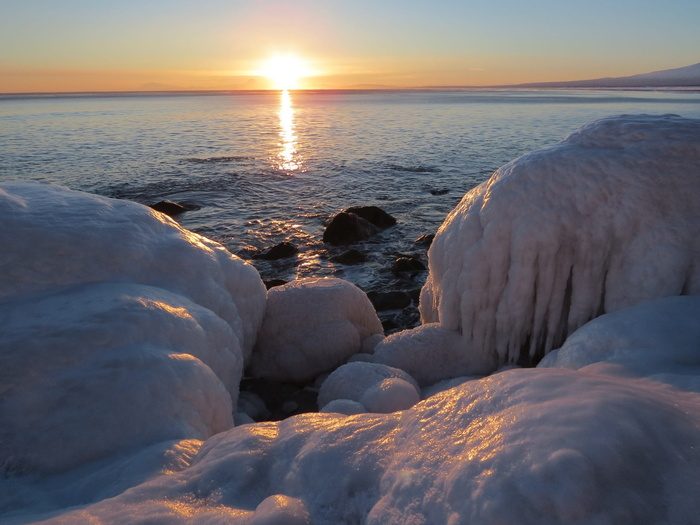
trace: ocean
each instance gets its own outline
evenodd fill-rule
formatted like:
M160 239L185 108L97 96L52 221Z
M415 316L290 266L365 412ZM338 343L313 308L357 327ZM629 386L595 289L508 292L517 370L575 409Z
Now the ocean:
M232 252L252 261L265 280L331 275L352 281L366 290L417 290L422 284L424 273L398 274L391 272L392 261L403 255L426 259L426 247L414 242L420 235L434 233L465 192L488 178L500 166L534 149L550 146L588 122L607 116L632 113L673 114L700 119L700 93L677 91L489 90L446 90L117 94L26 96L0 95L0 180L27 179L47 181L92 193L150 204L166 199L198 207L176 217L182 226L222 243ZM353 266L331 262L331 257L347 249L322 243L325 220L340 210L355 205L377 205L398 219L397 226L356 247L366 254L367 263ZM253 255L284 240L300 249L297 255L275 261L253 259Z

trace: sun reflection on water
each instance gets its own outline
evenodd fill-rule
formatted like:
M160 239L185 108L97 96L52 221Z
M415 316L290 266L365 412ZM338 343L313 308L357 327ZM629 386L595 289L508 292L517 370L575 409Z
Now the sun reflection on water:
M283 90L281 94L281 98L279 114L280 124L280 136L281 140L280 145L282 149L278 156L279 163L278 164L279 169L286 171L299 171L302 167L302 160L297 151L296 146L296 141L297 137L294 133L294 110L290 93L288 90Z

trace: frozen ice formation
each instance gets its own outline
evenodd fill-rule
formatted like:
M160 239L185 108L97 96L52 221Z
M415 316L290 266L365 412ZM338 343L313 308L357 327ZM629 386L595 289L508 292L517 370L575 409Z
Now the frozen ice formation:
M170 219L139 204L98 197L47 184L17 182L0 185L0 243L4 251L0 261L0 427L0 471L38 473L63 471L135 447L174 439L203 439L230 428L245 356L249 352L262 319L266 291L256 271L213 242L186 231Z
M700 407L697 394L677 391L655 380L557 369L517 369L476 380L436 395L406 411L389 414L360 414L348 417L331 414L304 414L276 423L262 423L234 428L208 439L188 466L172 474L156 477L117 496L77 510L69 510L48 523L122 523L130 521L169 523L239 523L282 523L285 516L297 524L308 518L312 524L365 523L369 525L508 523L534 525L562 523L640 525L695 522L700 511L697 443L700 439Z
M269 290L265 315L252 358L250 367L251 375L280 381L303 382L312 380L323 373L333 370L362 349L362 343L369 337L383 332L382 326L371 303L364 292L351 283L335 278L310 278L293 281Z
M402 370L376 363L358 361L348 363L338 368L327 377L319 389L318 406L325 411L330 411L332 407L326 408L332 403L341 413L345 413L349 410L354 412L357 408L346 403L339 403L340 400L350 401L361 404L363 411L386 413L409 408L419 401L420 397L417 383L411 376Z
M700 305L698 271L698 159L700 122L672 116L606 119L585 127L558 146L523 157L501 169L493 179L468 195L442 227L430 255L431 276L421 298L425 325L378 342L374 354L360 354L327 376L319 395L325 413L303 414L278 422L252 423L230 428L232 404L225 387L239 375L246 343L261 319L265 294L255 273L211 243L140 207L40 185L3 186L0 201L2 223L0 265L0 521L9 525L42 521L50 525L93 523L229 523L249 525L364 523L368 525L503 524L651 525L697 523L700 512ZM365 302L343 283L331 299L321 297L335 282L290 285L263 328L271 348L297 338L300 348L322 341L307 354L299 352L289 365L295 374L327 352L339 359L338 340L353 340L347 351L372 350L379 332ZM537 368L509 367L508 362L536 360L548 351ZM256 411L256 398L244 396L239 407ZM416 403L416 384L431 385L422 391L431 397ZM34 197L44 199L44 213L32 213ZM356 300L364 320L349 321ZM57 216L57 235L52 237L49 211ZM75 219L60 218L67 200ZM114 258L123 243L128 257ZM191 263L170 260L184 253ZM154 259L160 247L170 256ZM477 374L502 369L482 379Z
M614 371L622 368L630 374L642 377L653 377L682 389L700 392L700 296L675 296L644 303L598 317L577 330L569 337L561 348L551 352L539 363L539 367L551 366L578 370L590 367L603 371L609 368Z
M429 251L429 276L420 296L421 321L431 327L418 332L412 345L408 333L389 337L376 347L375 360L400 368L417 360L431 364L421 353L439 352L432 361L433 370L422 368L427 382L439 379L449 368L451 376L491 372L504 363L531 364L562 344L569 334L598 315L666 296L700 294L700 121L671 115L657 116L640 115L602 119L583 127L555 146L526 155L500 168L491 178L465 195L441 226ZM412 369L404 368L419 379Z

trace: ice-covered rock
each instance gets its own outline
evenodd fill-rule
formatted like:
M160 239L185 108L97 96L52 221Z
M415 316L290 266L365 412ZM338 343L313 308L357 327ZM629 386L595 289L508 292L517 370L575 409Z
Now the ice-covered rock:
M414 384L403 379L397 378L387 378L372 386L364 393L360 399L360 403L366 408L368 412L381 413L389 413L409 409L420 401L420 393Z
M129 201L112 199L70 190L56 185L27 182L3 182L0 186L0 245L3 249L0 259L0 298L19 295L74 284L105 281L126 282L150 285L176 293L212 311L232 326L246 358L250 354L262 317L266 297L264 287L255 269L230 253L219 244L182 228L173 220L142 205Z
M364 292L349 282L334 278L310 278L294 281L269 290L265 316L251 360L250 372L253 376L299 383L312 380L321 374L332 370L346 361L352 355L361 351L363 341L372 336L383 332L382 326L371 303Z
M666 523L695 523L700 512L700 462L697 445L700 439L700 404L696 393L681 392L650 379L637 379L559 369L516 369L469 382L435 396L406 411L389 414L360 414L350 417L328 414L305 414L277 423L263 423L238 427L208 439L188 468L137 486L119 496L59 516L48 523L122 523L134 520L164 523L222 522L247 523L255 519L306 519L315 524L364 523L371 525L505 523L535 525L560 523L638 525Z
M684 389L700 392L700 296L679 296L665 298L641 304L598 317L586 324L571 335L560 349L550 352L538 366L577 369L585 369L589 367L614 373L652 377Z
M429 275L419 302L423 323L437 323L440 328L421 333L410 354L395 360L410 335L389 336L375 351L376 360L397 367L420 356L420 351L432 352L439 346L443 355L462 356L455 360L450 376L490 372L505 363L532 363L563 343L567 336L590 320L602 314L665 296L700 294L700 121L676 116L639 116L610 117L585 126L557 145L525 155L499 169L489 180L467 193L440 228L429 251Z
M412 387L414 390L418 391L418 385L412 377L402 370L377 363L357 361L348 363L338 368L328 376L319 389L318 402L319 408L323 408L333 401L342 399L361 402L367 392L378 387L386 379L398 379ZM415 398L414 403L419 400Z
M15 183L0 185L0 243L3 247L0 265L0 474L60 472L128 450L168 440L203 439L230 428L246 351L250 349L262 317L266 292L256 271L213 242L186 231L165 216L141 205L90 195L47 184Z

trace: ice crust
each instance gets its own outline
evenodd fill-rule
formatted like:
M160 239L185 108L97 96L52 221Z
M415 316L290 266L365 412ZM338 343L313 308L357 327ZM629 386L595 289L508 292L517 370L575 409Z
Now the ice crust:
M59 473L122 451L168 440L205 439L232 426L232 407L236 403L245 355L249 352L262 319L266 292L256 271L211 241L180 228L174 221L141 205L94 196L47 184L16 182L0 186L0 244L3 248L0 264L0 473Z
M694 523L700 511L697 493L700 488L698 441L700 437L700 404L696 393L681 392L656 381L559 369L516 369L473 381L434 396L407 411L378 415L303 414L278 423L262 423L237 427L208 439L186 469L150 480L114 498L57 516L51 523L226 523L249 524L286 512L301 521L307 512L312 524L327 525L362 522L370 525L502 523L539 524L564 523L634 525L669 523ZM291 507L275 510L260 504L278 495L287 497Z
M423 368L422 372L431 382L450 367L452 376L491 372L506 363L531 364L564 343L567 336L596 316L662 297L700 294L700 121L671 115L657 116L640 115L603 119L585 126L555 146L526 155L500 168L490 179L468 193L441 226L429 251L429 275L420 297L421 320L433 327L419 333L411 352L402 352L411 336L401 333L386 339L375 348L376 361L400 368L407 362L430 360L420 353L441 353L433 362L435 373Z
M602 372L610 370L614 373L625 373L634 376L655 378L685 390L700 392L700 358L700 296L679 296L660 299L601 316L588 323L572 334L561 348L548 354L538 366L587 370L592 369Z
M409 408L419 401L418 385L412 377L404 371L381 364L366 362L350 362L338 368L327 377L319 389L318 406L325 411L331 411L331 408L326 409L332 402L341 413L354 412L359 408L346 403L340 404L340 400L351 401L360 404L364 411L386 413Z
M4 228L0 234L5 246L0 263L29 284L1 282L0 317L0 454L0 522L10 524L44 522L50 524L211 523L251 525L364 523L368 525L499 524L653 525L698 523L700 482L700 302L698 295L698 183L700 122L673 117L628 116L591 123L558 146L517 159L465 198L443 226L430 253L431 275L421 298L425 325L387 338L370 353L333 371L320 388L327 411L225 429L203 441L233 409L224 386L245 359L229 359L224 341L249 340L237 330L263 317L258 282L238 283L240 323L228 322L223 292L217 301L182 291L196 286L164 264L162 281L153 265L142 274L131 268L117 278L80 279L73 259L86 242L57 258L23 245ZM81 199L61 188L30 185L4 190L2 208L9 218L30 205L33 192L45 193L44 214L52 210L51 199ZM171 221L141 210L100 249L112 249L153 219L166 234L190 241ZM316 338L319 316L297 317L311 296L303 294L281 310L288 318L299 319L300 342ZM192 258L225 257L238 281L249 270L196 235ZM406 399L419 383L427 399L389 413L364 413L368 405ZM82 195L90 203L72 224L79 238L94 211L122 204ZM549 351L537 368L514 368L522 352L525 359ZM158 408L146 422L140 404L152 391ZM51 219L28 213L26 221L38 221L50 243ZM94 453L90 463L72 460L80 444ZM110 445L110 430L127 435L128 447ZM61 274L62 264L74 278L51 283L46 273ZM34 254L51 267L49 273L25 258ZM146 234L152 248L167 241ZM96 416L106 429L85 423ZM217 291L222 279L203 285ZM68 404L50 393L63 393ZM85 350L99 343L100 352Z
M293 281L282 286L274 287L269 291L266 312L251 361L250 375L281 381L303 383L314 379L323 373L331 371L343 363L352 355L361 351L363 342L372 336L383 333L383 328L371 303L365 293L352 283L337 278L307 278Z

